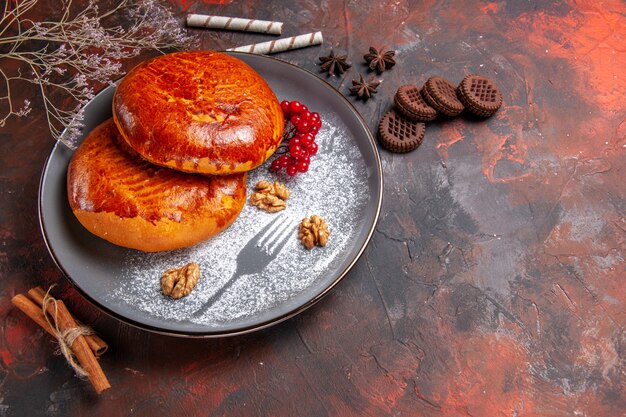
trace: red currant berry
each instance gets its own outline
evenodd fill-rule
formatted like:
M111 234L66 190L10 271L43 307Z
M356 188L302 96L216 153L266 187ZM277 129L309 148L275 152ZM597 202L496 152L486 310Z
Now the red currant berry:
M291 156L297 159L298 158L301 156L303 149L300 145L295 145L291 144L289 148Z
M304 173L308 171L308 168L309 166L305 161L301 160L296 164L296 168L298 172Z
M286 152L276 158L271 164L270 168L274 171L279 171L284 168L289 176L294 176L299 172L303 173L308 171L311 159L319 150L318 145L315 141L316 136L322 126L321 115L317 112L312 112L308 107L297 100L289 101L285 100L280 103L281 109L286 119L290 125L288 134L285 138L282 149L287 148Z
M281 168L285 168L288 167L291 163L291 158L289 155L283 154L277 159L273 162L278 162L278 164Z
M290 102L289 107L291 113L293 114L297 114L301 111L302 107L302 105L299 101L293 100L295 101Z
M297 167L294 165L292 165L286 168L286 173L290 176L295 176L297 172Z
M310 164L310 156L308 151L307 150L307 154L299 159L299 161L303 161L307 163L307 165Z
M301 112L300 115L302 121L306 121L310 123L311 125L313 122L313 120L311 118L311 113L308 111L304 112Z
M310 125L308 121L304 120L300 120L300 122L296 125L297 131L301 133L305 133L309 131L310 127Z
M315 139L313 135L310 133L306 133L308 134L303 135L300 141L302 146L308 147L309 146L313 143Z
M270 168L271 171L276 171L274 172L280 171L280 170L282 167L280 163L279 159L274 159L276 160L272 161Z

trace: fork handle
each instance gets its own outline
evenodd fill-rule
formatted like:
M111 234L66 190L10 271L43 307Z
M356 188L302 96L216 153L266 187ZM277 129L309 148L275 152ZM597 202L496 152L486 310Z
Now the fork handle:
M202 316L212 305L214 305L221 297L235 282L238 278L244 275L236 271L228 281L212 295L208 299L202 307L191 315L195 318Z

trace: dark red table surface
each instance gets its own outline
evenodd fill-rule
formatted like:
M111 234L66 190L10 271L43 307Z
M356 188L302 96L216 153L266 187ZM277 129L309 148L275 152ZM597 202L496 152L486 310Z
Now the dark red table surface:
M47 130L44 111L33 90L18 91L18 98L31 98L35 110L25 118L11 120L0 132L0 277L0 416L159 416L576 416L624 416L626 408L625 324L626 66L626 5L623 1L495 2L467 1L170 1L182 22L187 11L283 21L285 36L323 30L324 45L275 55L321 75L316 62L332 48L348 55L354 66L345 76L327 79L345 95L352 79L367 72L361 57L371 44L397 50L397 66L380 76L384 80L375 99L355 105L374 131L381 116L391 107L394 91L404 83L422 84L430 75L441 75L457 83L469 72L493 77L504 94L504 105L495 117L482 122L465 117L429 124L422 147L402 156L381 150L385 186L382 214L366 252L340 285L313 308L275 327L241 337L212 340L188 340L157 335L128 326L100 312L75 291L54 264L45 247L36 215L39 177L53 143ZM114 387L99 396L56 355L53 340L10 304L11 297L33 286L58 284L57 291L79 318L92 325L111 346L100 362ZM206 49L221 49L267 40L268 36L192 29ZM42 1L39 9L42 16L55 8L54 0Z

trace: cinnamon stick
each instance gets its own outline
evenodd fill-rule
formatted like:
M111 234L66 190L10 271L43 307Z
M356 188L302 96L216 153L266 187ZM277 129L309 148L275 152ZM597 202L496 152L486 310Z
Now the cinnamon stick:
M12 303L34 321L47 332L51 335L55 337L56 336L53 330L46 320L42 311L42 308L37 306L35 303L25 296L20 293L12 298Z
M40 287L34 287L28 291L29 297L39 306L38 313L30 311L35 315L41 316L39 317L46 324L48 328L45 327L27 311L21 310L44 328L47 332L56 337L53 331L44 318L42 310L43 306L43 302L46 292ZM108 344L98 336L94 334L85 336L86 341L96 357L98 357L105 353L108 349ZM24 306L28 308L22 300L18 301ZM21 309L17 304L16 306Z
M89 380L98 394L111 387L108 380L91 349L86 341L84 336L80 335L74 341L71 346L71 349L83 369L87 372ZM61 331L76 328L77 324L67 309L62 300L55 300L55 302L48 304L47 311L56 321L57 326Z

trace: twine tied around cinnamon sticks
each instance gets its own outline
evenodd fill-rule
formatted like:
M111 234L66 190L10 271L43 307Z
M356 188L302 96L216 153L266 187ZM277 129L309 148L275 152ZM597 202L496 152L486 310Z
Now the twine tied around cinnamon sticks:
M50 334L58 340L59 349L78 376L87 377L98 394L111 387L109 382L98 362L97 358L108 349L108 345L94 333L92 329L77 322L69 312L62 300L56 299L49 294L51 287L46 293L40 286L27 291L28 297L20 294L13 297L12 303Z
M75 327L60 330L58 323L58 309L57 300L50 295L50 291L54 286L53 284L46 293L43 300L42 311L47 322L53 330L54 335L58 342L60 351L70 365L79 376L87 377L88 373L80 365L75 359L71 348L77 337L82 336L91 335L95 332L88 326L79 324ZM51 318L47 311L48 307L53 305L54 316Z

